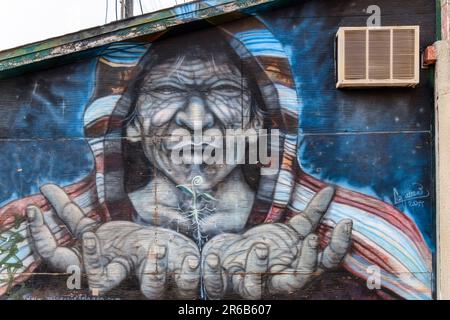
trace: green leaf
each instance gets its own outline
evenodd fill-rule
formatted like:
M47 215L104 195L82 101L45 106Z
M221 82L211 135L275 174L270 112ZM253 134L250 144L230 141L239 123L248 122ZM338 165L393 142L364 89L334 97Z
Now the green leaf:
M203 197L211 201L216 201L218 200L211 195L207 193L202 193L201 192L200 197Z
M14 232L12 236L13 241L17 244L18 243L24 240L25 239L20 233L16 232Z
M177 185L176 187L182 191L188 193L192 195L194 195L194 194L193 190L192 190L186 186L184 185Z
M14 218L14 223L13 228L17 229L19 228L21 224L24 220L23 218L17 215L15 215Z

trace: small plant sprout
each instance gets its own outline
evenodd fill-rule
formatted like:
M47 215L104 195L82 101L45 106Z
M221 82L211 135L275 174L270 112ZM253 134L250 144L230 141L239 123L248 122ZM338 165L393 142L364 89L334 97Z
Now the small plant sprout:
M189 185L179 185L176 187L191 197L191 203L188 210L182 210L180 206L178 208L181 213L191 220L193 231L193 236L201 252L203 246L207 240L207 236L202 234L202 224L204 217L205 217L213 213L215 209L208 207L208 204L218 201L213 196L205 192L198 191L198 187L203 183L203 178L200 176L195 176ZM204 287L203 278L200 278L200 293L201 299L205 299L206 296ZM202 268L202 262L199 267Z
M210 208L205 204L217 201L213 196L205 192L200 192L197 187L203 183L203 178L200 176L195 176L192 180L190 185L179 185L176 187L183 192L191 196L191 205L187 211L182 210L179 205L179 211L184 215L189 218L192 223L193 235L196 241L199 248L202 248L206 240L206 236L203 235L201 226L204 217L214 212L214 210ZM201 203L203 205L200 207Z

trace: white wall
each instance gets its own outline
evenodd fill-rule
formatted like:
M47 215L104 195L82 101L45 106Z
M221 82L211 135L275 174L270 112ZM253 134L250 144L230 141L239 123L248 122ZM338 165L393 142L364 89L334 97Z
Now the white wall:
M109 22L116 20L115 9L115 4L116 0L0 0L0 50L6 49L41 40L77 31L83 29L104 24L105 20ZM189 2L193 0L141 0L142 6L144 13L150 12L169 7L185 2ZM134 11L135 15L141 14L139 0L134 0ZM118 6L118 15L120 20L120 11L119 0L117 0ZM106 3L108 3L108 12L106 15Z

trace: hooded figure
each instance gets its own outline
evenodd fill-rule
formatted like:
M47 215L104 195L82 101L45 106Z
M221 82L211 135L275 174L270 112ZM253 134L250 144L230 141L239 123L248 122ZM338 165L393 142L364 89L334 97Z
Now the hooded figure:
M130 132L140 124L135 124L138 88L142 89L146 74L159 62L171 58L161 55L164 51L175 59L177 54L164 49L164 42L154 41L163 34L158 34L146 44L138 43L119 43L111 45L101 53L97 67L97 80L94 94L84 113L85 136L95 159L95 167L91 174L81 181L64 188L69 198L89 217L100 223L111 221L132 221L142 224L153 224L155 217L148 220L140 215L132 195L151 181L155 169L149 161L148 151L142 149L140 139L130 138ZM280 165L276 168L246 163L240 167L245 181L255 194L251 209L241 233L261 224L283 223L303 212L314 196L328 185L302 171L297 158L299 127L299 118L304 107L298 95L285 50L269 30L255 17L214 27L212 34L220 35L221 39L209 44L212 51L229 50L228 54L249 81L249 87L255 103L243 117L262 116L263 128L280 130L280 154L270 156ZM353 224L350 248L340 266L365 282L374 274L369 271L380 270L382 289L375 292L383 299L391 295L409 299L432 299L432 259L430 251L416 225L412 219L392 206L372 197L336 186L332 201L317 230L320 240L319 247L324 248L329 244L332 233L338 222L349 218ZM41 263L42 257L35 252L27 227L26 206L33 204L42 210L45 222L60 246L71 246L76 238L59 223L56 207L40 194L11 202L0 209L1 243L0 259L2 268L0 294L6 293L9 288L26 280ZM160 226L175 229L172 221L157 218ZM178 174L171 178L179 185ZM217 235L222 228L217 224Z

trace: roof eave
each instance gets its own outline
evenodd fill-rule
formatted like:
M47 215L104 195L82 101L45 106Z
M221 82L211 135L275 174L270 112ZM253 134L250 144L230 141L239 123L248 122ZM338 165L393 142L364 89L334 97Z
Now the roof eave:
M73 33L10 49L0 52L0 78L7 76L15 75L17 70L27 69L28 65L37 63L45 65L50 60L61 57L80 53L81 56L92 50L114 42L124 41L160 33L177 26L207 19L212 20L234 19L242 17L238 14L232 14L254 9L262 5L275 3L280 1L274 0L215 0L215 5L209 5L204 1L195 1L167 9L110 23L102 26L86 29ZM187 11L196 3L197 11ZM174 11L184 12L177 15Z

